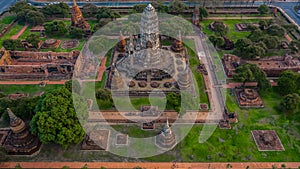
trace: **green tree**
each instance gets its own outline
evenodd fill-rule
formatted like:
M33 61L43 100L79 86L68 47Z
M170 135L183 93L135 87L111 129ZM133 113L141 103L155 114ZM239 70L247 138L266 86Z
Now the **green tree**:
M66 24L62 21L55 21L48 23L44 24L45 29L45 33L49 36L66 36L68 34L68 30Z
M70 9L68 5L66 3L60 2L62 3L48 5L44 6L41 10L42 13L47 17L62 17L64 18L69 16Z
M219 47L223 46L225 42L223 38L219 36L211 35L210 37L209 35L209 40L212 42L215 47Z
M296 31L298 30L297 26L293 24L288 24L286 25L282 25L282 26L285 30L289 32Z
M279 44L279 40L277 36L273 36L267 35L263 37L259 40L261 41L265 44L268 49L273 49L277 48Z
M5 39L2 44L5 49L8 50L16 50L18 46L21 46L22 45L20 41L20 40Z
M32 6L27 3L28 2L21 0L23 1L19 1L17 2L13 5L9 7L9 12L12 12L18 14L18 13L23 11L27 9L30 10L37 10Z
M207 18L209 15L209 14L206 8L204 7L200 7L199 10L199 16L200 20L203 20L203 18Z
M291 93L293 94L289 94L285 96L284 96L280 103L280 107L283 112L285 112L286 115L290 114L295 113L296 110L298 110L300 101L300 98L298 94L296 93Z
M85 33L83 29L75 27L71 27L69 31L69 33L72 38L81 39L83 38Z
M237 73L235 75L234 73L233 79L236 81L242 82L244 87L246 82L250 82L255 81L258 83L258 87L262 90L265 90L271 87L271 85L269 81L266 76L265 72L262 71L257 65L253 64L248 64L248 63L238 67L235 72Z
M268 24L265 20L261 20L260 22L259 20L259 27L261 30L265 30L268 26Z
M113 102L112 95L110 91L106 89L100 89L96 91L96 96L98 103L100 109L104 109L111 108L113 106Z
M167 109L171 109L169 110L173 109L178 112L180 112L181 104L181 98L180 94L174 93L175 92L171 92L169 93L168 93L166 97L167 101Z
M299 52L300 48L300 40L292 40L294 41L290 42L289 46L292 51L295 52Z
M225 24L222 23L224 22L218 22L216 23L215 23L214 27L214 31L216 35L220 36L224 36L228 33L228 29L225 25Z
M9 122L9 117L6 109L9 108L14 112L14 114L24 120L29 120L33 117L36 104L38 101L40 97L35 97L31 98L27 97L23 97L15 100L10 100L6 98L1 98L0 101L0 116L2 112L5 112L3 117L5 121Z
M177 15L181 13L185 10L187 9L187 7L182 1L176 0L172 0L169 5L169 7L168 11L171 13L173 13Z
M153 0L155 1L151 1L153 2L151 3L156 10L158 12L162 13L166 13L168 10L168 6L164 5L162 0Z
M264 15L269 13L269 7L267 5L263 4L264 5L260 5L257 10L259 11L260 15Z
M132 9L131 13L142 13L146 7L148 5L142 4L136 4L138 5L134 5Z
M241 38L243 39L238 39L235 44L235 48L238 50L241 50L246 47L252 44L252 41L250 39L246 38Z
M31 34L27 36L26 39L26 40L36 48L38 48L38 44L40 41L40 37L38 35L34 34Z
M85 18L86 17L94 17L98 10L98 8L95 4L91 3L86 3L82 8L82 12Z
M71 144L77 144L81 142L85 134L83 129L78 121L80 120L84 122L88 116L88 110L86 100L82 97L75 94L73 98L70 91L64 87L62 88L55 90L44 95L43 96L37 105L36 109L36 113L30 122L31 130L33 134L37 134L42 143L48 144L46 143L54 142L59 144L66 148Z
M290 71L284 71L284 72L280 74L279 78L277 84L278 82L278 90L281 95L286 95L294 93L298 93L296 92L300 89L299 84L300 75L297 74L297 73Z
M45 19L45 17L43 13L39 12L40 11L28 10L30 11L26 12L25 19L26 23L27 23L34 26L36 25L40 25L44 23Z
M96 18L99 20L103 18L105 19L109 19L113 20L117 18L121 17L119 13L118 12L113 10L110 8L104 7L100 7L102 8L99 8L96 14Z
M275 36L282 37L286 34L286 30L284 28L277 24L273 24L267 28L266 32L270 35Z
M71 80L70 80L66 82L65 81L64 87L65 85L65 88L71 92L76 92L74 93L80 94L81 88L80 83L77 81L79 80L73 79Z
M256 30L251 31L250 35L248 37L251 41L255 42L259 41L260 38L264 35L263 31L259 29L254 29Z

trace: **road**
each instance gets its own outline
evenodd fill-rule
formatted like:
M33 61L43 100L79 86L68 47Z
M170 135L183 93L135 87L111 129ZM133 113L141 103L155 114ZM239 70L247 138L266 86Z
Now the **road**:
M204 52L204 57L202 57L198 56L201 63L205 65L208 72L208 75L204 75L205 83L207 90L208 95L210 102L211 111L210 111L208 116L207 119L213 119L215 120L215 124L205 124L203 128L200 133L199 140L200 144L204 142L211 136L218 125L219 120L224 118L223 117L223 113L225 105L225 100L222 94L222 88L221 81L224 79L218 79L216 74L216 70L220 71L224 71L223 68L217 68L216 65L217 65L212 57L210 53L209 47L206 43L204 39L202 39L203 35L198 31L196 31L196 36L194 36L195 45L197 53L202 52Z
M294 8L297 3L298 2L275 2L277 3L272 3L272 5L282 8L298 25L299 27L300 25L300 15L295 12L294 9Z
M0 0L0 14L1 14L9 8L9 6L10 6L16 2L18 0Z

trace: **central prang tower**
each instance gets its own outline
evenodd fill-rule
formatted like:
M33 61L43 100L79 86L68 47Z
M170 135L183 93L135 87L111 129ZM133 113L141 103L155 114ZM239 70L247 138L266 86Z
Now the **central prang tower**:
M144 49L153 48L151 49L156 50L160 48L159 30L158 17L156 12L154 8L151 4L147 4L149 5L145 8L141 18L141 26L140 30L141 42L141 48Z

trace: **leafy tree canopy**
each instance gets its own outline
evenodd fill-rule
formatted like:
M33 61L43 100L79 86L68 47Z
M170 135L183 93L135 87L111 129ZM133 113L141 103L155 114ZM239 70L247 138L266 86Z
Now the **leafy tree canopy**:
M68 5L68 4L61 2L57 4L55 4L47 5L42 8L41 11L46 17L51 17L55 16L60 17L68 17L69 15L70 9Z
M300 100L300 96L296 93L291 93L293 94L289 94L285 96L284 96L280 103L280 107L283 112L285 112L285 114L289 114L294 113L297 109L298 111Z
M55 21L48 23L44 24L45 29L45 33L49 36L63 36L68 34L68 30L66 24L62 21Z
M36 108L36 113L32 119L30 123L32 133L37 134L42 143L47 143L54 142L59 144L66 148L71 144L76 144L82 141L85 133L83 129L78 120L79 119L83 122L85 122L88 116L88 110L86 100L82 97L75 94L76 97L72 97L72 95L70 91L64 87L53 91L44 95L39 102Z
M98 10L98 8L95 4L91 3L88 3L84 5L81 11L82 11L82 12L85 18L86 17L94 17Z
M38 35L34 34L31 34L27 36L26 39L26 40L36 48L38 47L38 43L40 42L40 37Z
M236 69L236 73L233 77L234 80L237 81L243 82L243 87L246 82L256 81L258 83L258 87L262 90L265 90L271 87L271 85L269 81L266 76L265 72L262 71L257 65L253 64L245 64L241 66L240 66Z
M113 10L110 8L104 7L100 7L102 8L99 8L96 14L96 18L99 20L103 18L108 19L108 18L113 20L113 19L121 17L119 13L118 12Z
M22 45L20 41L20 40L5 39L2 44L5 49L8 50L16 50L18 46L21 46Z
M263 4L264 5L260 5L257 10L258 10L261 15L268 14L269 12L269 7L267 5Z
M206 8L204 7L200 7L199 10L199 16L200 20L203 20L203 18L207 18L209 15L209 14Z
M182 1L176 0L172 0L170 4L169 3L169 7L168 11L171 13L173 13L177 15L187 9L187 7Z
M278 90L281 95L286 95L299 92L300 88L300 75L294 72L290 71L284 71L284 72L280 74L278 81Z

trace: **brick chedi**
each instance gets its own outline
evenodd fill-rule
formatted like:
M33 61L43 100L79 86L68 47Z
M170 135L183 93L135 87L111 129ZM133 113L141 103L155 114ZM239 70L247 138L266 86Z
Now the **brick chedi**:
M199 25L199 6L197 5L196 4L194 10L193 14L192 23L195 25Z
M118 52L122 52L122 53L126 51L126 42L125 38L122 34L122 32L120 32L119 42L118 43L116 49Z
M182 52L183 51L183 47L181 35L180 30L179 33L177 40L176 38L171 47L171 49L175 52Z
M32 135L29 131L29 129L26 125L23 120L16 116L13 113L9 108L7 109L10 120L10 127L11 131L10 131L6 140L4 144L4 148L9 155L31 155L35 153L40 150L41 144L41 143L36 136Z
M80 9L76 2L76 0L73 0L73 5L71 15L72 13L71 20L71 27L76 27L80 28L84 30L86 35L87 36L91 35L90 25L86 22Z
M4 51L6 50L0 52L0 80L16 80L20 79L25 80L66 80L71 78L73 74L74 65L80 53L79 51L65 52L42 52L20 51Z
M160 134L156 136L155 141L156 141L156 145L164 149L166 149L173 148L176 144L176 140L175 135L172 131L169 125L168 119L165 125L164 125L163 129Z

